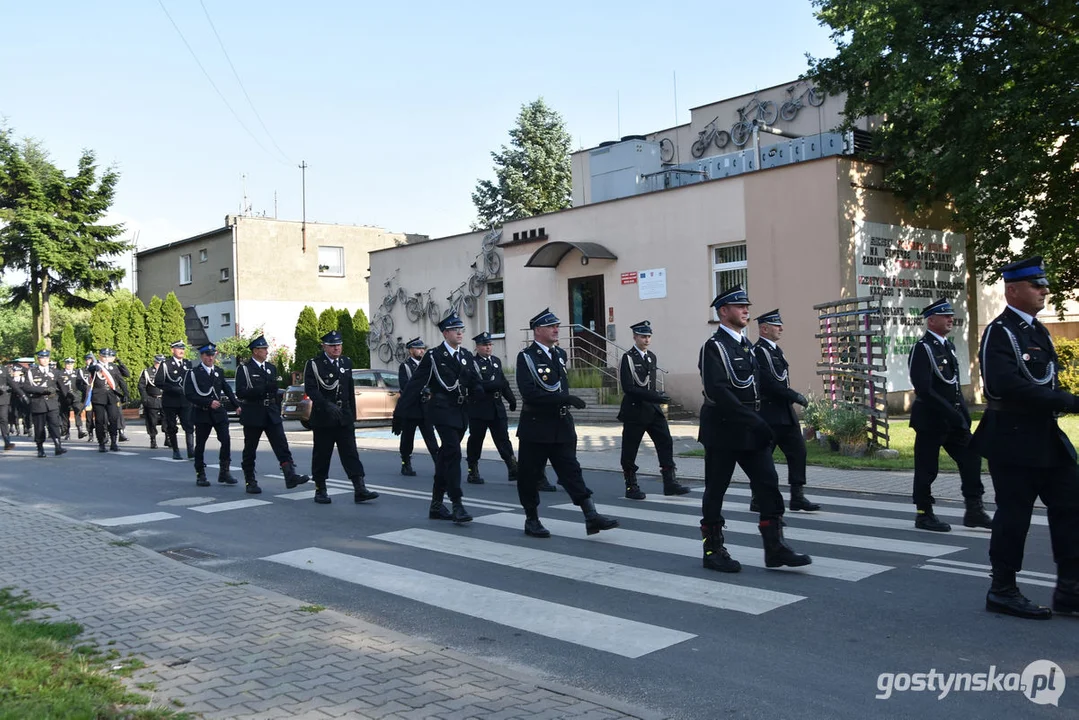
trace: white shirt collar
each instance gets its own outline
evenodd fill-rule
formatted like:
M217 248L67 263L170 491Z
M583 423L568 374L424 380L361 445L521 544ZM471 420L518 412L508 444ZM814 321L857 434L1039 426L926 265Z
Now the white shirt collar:
M637 351L640 356L641 356L643 360L647 358L647 350L641 350L637 345L633 345L633 349Z
M777 343L765 337L761 336L760 339L769 345L773 350L778 348Z
M1033 325L1034 316L1029 314L1014 307L1009 304L1007 307L1018 315L1028 324Z
M201 367L209 374L213 371L213 366L208 366L204 364L206 363L200 363Z
M461 349L459 348L455 350L446 340L443 343L444 346L451 355L454 355Z
M534 340L534 344L541 348L548 356L549 358L553 358L552 349L544 345L538 341Z
M941 344L947 346L947 339L932 331L927 329L927 333L931 335L935 338L940 341Z
M720 328L726 332L740 344L744 338L744 335L731 329L726 326L721 324Z

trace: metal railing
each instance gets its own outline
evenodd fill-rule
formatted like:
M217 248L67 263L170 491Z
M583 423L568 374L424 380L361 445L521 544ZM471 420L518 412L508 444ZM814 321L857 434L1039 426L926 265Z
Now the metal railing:
M561 327L568 332L568 337L560 340L559 345L567 352L569 370L596 370L604 376L604 387L619 388L619 369L622 356L630 350L609 340L604 336L580 324L565 324ZM657 366L656 381L656 391L663 392L663 376L670 371ZM523 336L522 347L526 347L532 343L532 330L522 329Z

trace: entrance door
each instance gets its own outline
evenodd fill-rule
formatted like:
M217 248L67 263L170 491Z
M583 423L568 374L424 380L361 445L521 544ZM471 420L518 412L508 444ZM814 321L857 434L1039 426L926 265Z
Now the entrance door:
M575 367L607 367L607 352L605 334L605 304L603 275L572 278L568 280L570 323L576 327L571 328L571 343L573 351L569 354Z

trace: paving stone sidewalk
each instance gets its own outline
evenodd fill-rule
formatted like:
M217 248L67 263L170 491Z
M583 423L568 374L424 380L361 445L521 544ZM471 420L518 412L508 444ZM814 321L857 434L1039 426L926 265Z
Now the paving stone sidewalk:
M463 720L655 718L662 715L518 671L513 671L424 642L334 611L302 612L302 601L251 585L230 585L225 577L166 558L143 547L121 543L118 537L99 528L27 506L0 500L0 587L12 585L60 608L49 616L77 621L100 646L137 656L147 664L130 682L155 682L154 704L167 707L172 698L184 702L184 710L210 718L382 718Z

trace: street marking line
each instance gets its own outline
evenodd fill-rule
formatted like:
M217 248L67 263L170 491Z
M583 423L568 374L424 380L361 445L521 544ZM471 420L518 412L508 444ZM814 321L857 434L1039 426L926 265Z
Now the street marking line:
M192 462L189 460L183 460L185 459L177 460L170 457L153 457L152 460L164 462L175 463L181 463Z
M153 522L170 519L179 518L180 516L175 514L164 512L150 513L90 520L91 523L105 527L112 527Z
M966 576L971 576L980 578L984 580L988 579L986 572L982 571L933 565L918 565L917 569L928 570ZM1021 580L1023 584L1047 587L1055 587L1055 582L1025 578L1017 576L1017 581Z
M544 518L542 522L546 528L555 534L595 542L698 559L702 557L702 544L700 540L618 528L588 536L583 523ZM855 582L894 569L892 566L814 555L812 564L798 568L773 568L782 572L808 575ZM725 547L744 565L765 569L762 548L725 543ZM475 517L475 523L519 530L523 529L523 516L509 513Z
M782 532L787 539L816 543L930 557L940 556L964 550L964 547L852 534L787 527ZM607 505L601 505L596 507L600 513L623 518L694 527L699 527L699 517L682 513L675 513ZM724 532L742 534L759 535L758 523L726 520ZM577 510L573 504L552 505L552 509Z
M374 485L367 482L367 487L374 490L390 492L398 492L417 493L422 496L430 498L430 492L411 488L405 488L398 486ZM498 507L508 510L517 510L521 509L519 504L507 503L499 501L478 498L466 497L462 498L464 502L482 502L489 506Z
M310 489L294 491L274 495L274 497L290 500L312 500L314 493L313 483ZM354 491L352 489L328 488L327 493L328 496L350 494Z
M560 604L341 553L314 547L268 556L262 559L395 595L443 610L485 620L516 629L629 658L637 658L696 637L692 634Z
M952 560L931 558L927 561L944 565L982 570L986 573L990 572L993 568L989 565L979 564ZM1016 576L1034 578L1042 578L1051 580L1055 580L1057 576L1053 574L1028 571L1019 571Z
M378 490L382 494L423 500L429 504L431 500L430 492L381 486L367 485L368 489ZM485 509L504 511L515 507L500 502L477 499L466 497L461 500L468 507L479 507ZM352 487L350 482L328 480L328 487Z
M213 513L258 506L263 505L271 505L271 501L252 499L240 500L187 508L195 512L206 513Z
M373 535L369 538L513 568L601 586L753 615L758 615L804 600L805 596L634 567L515 545L495 542L416 528Z

